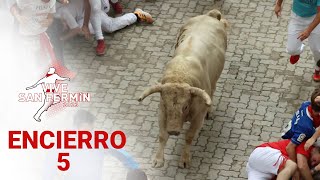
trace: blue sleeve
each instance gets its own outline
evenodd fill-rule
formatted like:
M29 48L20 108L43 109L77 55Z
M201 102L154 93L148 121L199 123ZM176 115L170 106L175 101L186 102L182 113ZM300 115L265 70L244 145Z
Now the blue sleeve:
M305 134L301 132L294 132L294 134L292 138L291 137L291 142L295 144L296 145L300 145L305 139L306 141L306 134Z
M317 6L320 6L320 0L317 0Z
M302 103L300 107L300 109L303 108L303 109L309 106L310 104L311 106L311 102L310 101L306 101ZM320 0L319 0L319 1L320 1Z
M129 153L122 149L114 149L111 145L109 141L108 139L107 144L109 149L105 151L107 153L118 159L126 168L131 169L138 169L139 167L139 165L133 158Z

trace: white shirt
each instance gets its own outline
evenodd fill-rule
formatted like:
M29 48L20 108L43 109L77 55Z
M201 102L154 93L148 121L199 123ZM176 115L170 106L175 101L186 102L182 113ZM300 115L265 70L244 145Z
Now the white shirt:
M63 19L71 30L72 29L79 27L78 22L84 18L84 5L83 0L69 0L70 3L69 4L61 5L57 6L57 12L55 16L55 17ZM59 2L58 4L60 4Z
M50 0L50 1L46 3L41 0L16 0L17 5L18 7L21 11L21 15L27 17L27 23L22 25L20 23L19 28L19 32L23 35L38 35L46 31L48 27L42 27L40 23L44 20L47 19L48 14L55 13L55 6L56 0Z

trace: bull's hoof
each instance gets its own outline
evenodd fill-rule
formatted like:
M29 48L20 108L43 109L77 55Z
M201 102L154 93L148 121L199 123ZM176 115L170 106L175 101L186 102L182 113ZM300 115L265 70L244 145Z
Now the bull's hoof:
M152 167L156 168L160 168L164 166L164 159L154 159L153 162Z
M179 167L182 168L189 168L190 167L190 163L191 163L190 159L186 158L181 158L179 163Z

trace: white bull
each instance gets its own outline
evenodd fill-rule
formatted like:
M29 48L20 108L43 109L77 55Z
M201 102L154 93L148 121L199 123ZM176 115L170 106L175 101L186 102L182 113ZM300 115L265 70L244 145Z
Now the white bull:
M225 53L227 45L227 35L226 30L227 24L226 20L221 19L221 13L217 10L211 10L209 13L189 19L185 25L181 28L177 42L174 58L168 63L160 84L151 87L144 92L138 100L141 101L150 94L157 93L161 94L159 113L159 123L160 131L159 138L160 144L157 153L153 162L153 167L162 167L164 164L164 149L169 135L179 135L184 122L190 121L190 127L186 134L186 143L181 156L179 166L185 168L190 167L190 147L194 136L198 133L201 128L206 115L212 102L211 99L215 90L217 82L224 67L225 57Z

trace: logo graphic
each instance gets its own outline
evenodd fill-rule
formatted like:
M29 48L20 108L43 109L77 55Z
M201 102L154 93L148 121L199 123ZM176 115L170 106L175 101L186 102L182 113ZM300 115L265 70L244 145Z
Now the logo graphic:
M55 68L51 67L47 73L46 76L39 80L38 82L31 86L26 88L26 90L34 89L39 85L41 85L43 90L43 93L20 93L19 96L19 102L43 102L43 104L38 110L33 117L36 121L40 122L42 114L46 111L53 105L60 104L58 103L63 103L63 107L77 107L79 102L89 102L91 97L89 93L68 93L68 83L59 83L62 81L70 81L70 77L62 77L55 73ZM43 95L44 92L44 99Z
M300 134L297 140L300 142L301 142L305 139L306 135L304 134Z

